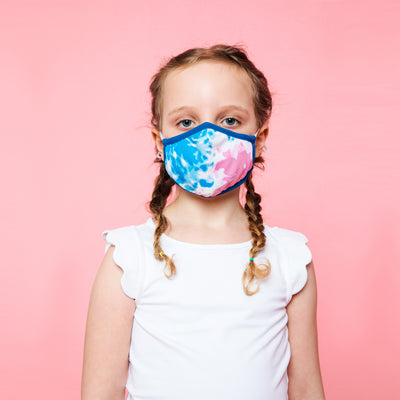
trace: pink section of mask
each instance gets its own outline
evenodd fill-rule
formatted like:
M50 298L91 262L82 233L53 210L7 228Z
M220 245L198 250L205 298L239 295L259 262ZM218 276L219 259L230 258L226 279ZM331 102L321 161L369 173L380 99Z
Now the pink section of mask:
M245 147L243 143L239 143L236 148L228 150L222 153L224 159L216 164L215 170L218 171L223 169L225 174L224 183L225 183L218 192L221 192L231 185L232 181L236 178L237 182L244 178L247 173L251 167L252 163L252 159ZM232 153L237 154L237 157L234 157Z

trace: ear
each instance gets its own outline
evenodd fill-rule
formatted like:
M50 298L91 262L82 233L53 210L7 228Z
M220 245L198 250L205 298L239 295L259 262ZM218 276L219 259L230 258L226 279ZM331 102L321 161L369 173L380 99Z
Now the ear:
M263 124L263 125L260 129L257 135L255 144L256 150L256 157L260 156L263 150L267 137L269 133L269 127L267 122Z
M155 128L154 127L151 131L153 139L155 143L155 145L158 151L162 154L163 154L163 147L162 140L160 136L160 132Z

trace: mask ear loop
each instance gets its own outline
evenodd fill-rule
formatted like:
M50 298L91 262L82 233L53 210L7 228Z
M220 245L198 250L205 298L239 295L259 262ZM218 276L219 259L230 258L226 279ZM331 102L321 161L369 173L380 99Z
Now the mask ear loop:
M263 147L263 152L266 152L267 151L267 147L265 144ZM257 137L258 134L260 130L260 127L255 134L254 136Z
M162 155L159 151L156 156L157 158L161 160L162 159ZM162 135L161 131L159 131L160 137L162 141L164 138Z

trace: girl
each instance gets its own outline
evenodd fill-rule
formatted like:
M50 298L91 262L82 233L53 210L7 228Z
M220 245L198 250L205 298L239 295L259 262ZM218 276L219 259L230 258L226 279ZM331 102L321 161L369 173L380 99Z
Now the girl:
M292 400L325 400L319 365L316 318L316 282L311 252L307 246L307 238L302 233L264 224L261 213L261 198L252 184L253 165L263 166L262 152L267 136L272 102L266 79L239 47L216 45L209 48L193 48L171 59L153 77L150 87L152 98L152 131L160 169L150 203L151 218L139 225L131 225L104 231L106 251L93 285L87 318L82 380L82 400L124 399L126 386L129 400ZM245 202L241 203L240 190L245 190ZM170 196L173 187L176 192L171 202Z

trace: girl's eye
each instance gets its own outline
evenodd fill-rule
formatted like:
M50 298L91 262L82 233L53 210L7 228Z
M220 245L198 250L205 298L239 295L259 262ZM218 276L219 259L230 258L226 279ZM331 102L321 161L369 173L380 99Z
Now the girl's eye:
M224 120L228 126L233 126L238 125L236 124L240 122L236 119L232 117L229 117Z
M188 119L185 119L180 121L179 120L178 125L185 128L188 128L192 125L190 124L194 121L192 121Z

